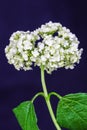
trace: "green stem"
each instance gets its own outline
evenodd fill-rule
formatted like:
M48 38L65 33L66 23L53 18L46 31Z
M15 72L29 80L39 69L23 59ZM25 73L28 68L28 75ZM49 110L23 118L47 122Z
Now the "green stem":
M54 92L50 92L49 94L49 98L53 95L57 97L59 99L61 99L63 97L58 94L59 93Z
M43 96L44 98L44 93L42 92L37 93L34 97L33 97L31 101L34 102L37 97L39 96Z
M44 66L41 66L41 78L42 86L45 98L46 103L51 117L54 124L57 130L61 130L61 129L58 123L57 122L53 111L52 108L49 98L49 94L48 94L45 81L44 70Z

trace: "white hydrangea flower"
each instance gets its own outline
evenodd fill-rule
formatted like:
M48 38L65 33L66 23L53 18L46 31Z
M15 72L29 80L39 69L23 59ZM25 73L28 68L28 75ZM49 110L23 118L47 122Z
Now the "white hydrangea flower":
M41 28L36 29L36 33L40 36L41 40L40 43L37 44L37 46L39 54L36 59L35 62L36 60L35 64L38 66L44 65L45 70L49 73L53 72L52 71L62 67L65 67L66 69L71 68L69 69L73 69L75 65L75 63L79 63L79 61L81 58L81 56L83 49L78 49L79 42L76 36L70 32L70 30L65 27L61 27L63 26L59 23L55 23L49 22L50 23L45 23L47 24L41 26ZM41 48L41 44L43 45L42 49L39 48Z
M35 35L30 33L29 31L25 32L21 31L16 31L18 32L13 33L10 38L10 44L7 46L6 46L5 50L6 56L8 60L9 63L14 65L17 70L23 69L25 70L29 70L33 68L31 68L32 62L30 59L30 57L32 54L32 52L34 49L35 44L34 44L36 40L37 38L38 40L38 36Z
M73 34L70 32L70 30L65 27L61 27L63 26L59 23L55 23L49 22L44 25L43 25L39 28L31 32L27 31L29 32L18 31L15 33L13 33L10 39L10 43L6 48L5 50L7 58L9 63L14 65L16 69L20 70L21 69L27 70L31 69L31 65L34 64L40 67L42 65L44 65L44 69L49 73L50 73L53 71L58 69L59 68L64 67L67 69L73 69L76 63L79 63L80 58L81 60L81 55L83 50L82 48L80 49L78 48L79 44L78 38Z

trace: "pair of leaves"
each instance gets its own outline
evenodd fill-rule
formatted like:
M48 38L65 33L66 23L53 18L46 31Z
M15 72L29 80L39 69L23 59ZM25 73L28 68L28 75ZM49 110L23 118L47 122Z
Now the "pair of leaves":
M23 130L39 130L38 126L37 125L37 120L34 107L33 103L30 101L26 101L24 102L23 102L15 108L13 109L13 113L14 113L22 129Z
M78 93L74 94L69 94L61 98L58 104L57 109L56 117L57 121L61 127L68 128L66 129L73 130L87 130L87 94L85 93Z
M57 121L61 127L68 128L66 129L73 130L87 130L87 94L85 93L78 93L74 94L69 94L61 98L58 104L57 109L56 117ZM27 101L20 104L20 105L13 109L13 111L22 129L23 130L39 130L38 126L37 125L37 120L34 107L33 103L31 101Z

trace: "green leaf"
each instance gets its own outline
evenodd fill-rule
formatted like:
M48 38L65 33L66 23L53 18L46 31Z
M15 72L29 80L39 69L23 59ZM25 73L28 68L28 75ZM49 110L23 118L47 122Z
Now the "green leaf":
M38 126L37 125L37 120L34 107L33 103L30 101L26 101L22 103L15 108L13 109L13 113L14 113L22 129L23 130L39 130Z
M61 99L58 104L57 109L56 117L57 121L61 127L68 128L66 129L73 130L87 130L87 94L85 93L77 93L75 94L69 94L61 98Z

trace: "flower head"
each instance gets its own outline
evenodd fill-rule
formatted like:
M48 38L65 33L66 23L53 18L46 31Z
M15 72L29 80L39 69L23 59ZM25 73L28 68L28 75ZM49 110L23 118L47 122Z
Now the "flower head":
M81 60L81 55L83 50L82 48L80 49L78 48L79 44L79 42L76 36L70 32L70 30L65 27L64 27L59 23L55 23L49 22L37 29L32 32L24 32L18 31L12 35L10 39L10 43L6 48L5 50L8 61L10 64L14 64L15 68L19 70L22 68L22 69L27 70L31 69L31 67L33 63L38 66L41 67L39 66L43 65L45 70L49 73L62 67L73 69L76 63L79 63L80 58Z
M7 58L9 63L14 65L14 67L18 70L22 69L27 70L33 69L31 68L32 62L30 58L32 54L32 52L34 49L35 44L34 44L36 39L37 39L39 38L35 35L30 33L29 31L25 32L21 31L16 31L18 32L13 33L10 38L10 43L7 47L6 45L5 51L6 55Z

